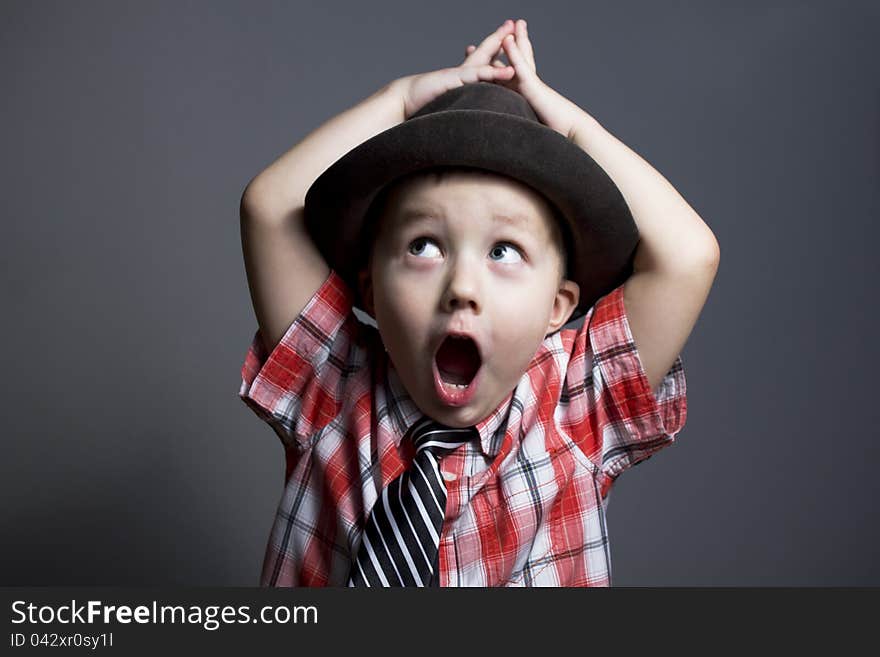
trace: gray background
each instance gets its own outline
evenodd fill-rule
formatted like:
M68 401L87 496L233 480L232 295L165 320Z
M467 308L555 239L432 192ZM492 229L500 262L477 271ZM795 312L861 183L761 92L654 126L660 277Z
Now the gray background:
M540 77L587 111L662 173L683 195L717 235L723 257L714 287L682 355L689 388L689 418L676 443L620 476L609 503L613 586L879 585L877 341L876 301L880 88L877 3L578 2L290 3L5 2L0 5L3 227L2 549L0 583L10 585L255 585L284 479L283 452L278 437L237 398L241 364L256 327L242 262L238 213L239 197L250 178L325 120L358 102L393 78L459 64L468 46L509 17L528 19Z

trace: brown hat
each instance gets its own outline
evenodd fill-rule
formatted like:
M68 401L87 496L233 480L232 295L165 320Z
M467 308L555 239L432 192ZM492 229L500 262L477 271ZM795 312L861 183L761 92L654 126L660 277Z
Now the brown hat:
M489 81L458 86L431 101L405 121L363 142L336 161L313 182L305 197L304 211L307 230L322 255L358 296L357 273L369 244L368 210L379 192L397 179L420 170L441 166L474 167L506 175L535 189L558 209L569 263L567 277L580 285L579 302L569 321L581 316L601 297L625 281L632 272L632 262L640 235L624 198L610 177L584 150L541 122L526 99L517 92Z

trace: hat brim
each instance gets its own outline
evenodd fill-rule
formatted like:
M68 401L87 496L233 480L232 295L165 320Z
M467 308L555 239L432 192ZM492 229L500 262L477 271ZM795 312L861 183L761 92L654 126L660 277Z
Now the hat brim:
M579 303L569 321L583 315L598 299L622 283L632 272L632 262L639 237L637 227L622 194L606 172L581 148L544 124L504 113L483 110L459 109L436 112L411 118L367 140L338 159L316 179L306 194L304 208L307 231L330 266L351 286L360 307L357 278L361 252L371 246L363 243L365 215L379 191L396 179L413 172L438 166L459 166L476 167L503 174L530 186L556 205L568 224L562 228L569 259L569 278L580 286Z

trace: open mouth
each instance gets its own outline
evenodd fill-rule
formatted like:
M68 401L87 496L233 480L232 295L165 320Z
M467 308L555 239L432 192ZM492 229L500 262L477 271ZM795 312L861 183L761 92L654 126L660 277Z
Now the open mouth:
M483 372L481 350L476 340L464 334L450 334L446 335L434 354L433 371L434 384L437 396L441 403L449 407L463 407L473 403L477 396L478 390L482 386Z
M474 341L466 336L448 335L439 347L435 357L438 372L442 381L458 389L466 389L474 378L481 365L481 359L479 351Z

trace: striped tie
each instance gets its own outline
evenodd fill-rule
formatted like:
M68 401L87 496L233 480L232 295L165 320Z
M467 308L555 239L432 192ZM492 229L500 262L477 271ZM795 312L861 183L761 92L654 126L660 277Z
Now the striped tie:
M447 497L445 484L438 467L438 456L453 450L469 439L479 437L475 427L450 428L424 417L415 423L408 432L416 449L411 467L386 486L372 508L363 533L361 545L348 582L348 587L371 586L395 587L400 586L437 586L438 554L439 538L444 518Z

